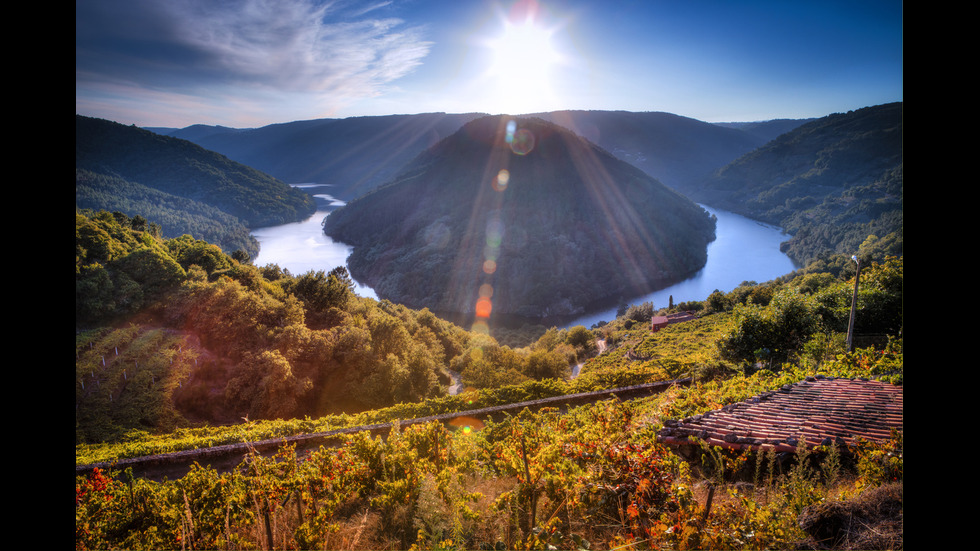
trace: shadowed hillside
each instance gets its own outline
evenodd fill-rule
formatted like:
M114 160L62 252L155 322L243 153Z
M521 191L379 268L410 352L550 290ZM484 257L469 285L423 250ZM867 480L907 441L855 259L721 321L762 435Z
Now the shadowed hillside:
M903 224L903 103L892 103L824 117L798 127L728 165L703 182L690 196L700 202L782 227L793 236L784 248L794 260L804 263L827 251L845 253L856 250L869 234L881 237L895 233L893 240L900 242Z
M492 312L534 317L577 314L588 305L638 296L685 277L701 268L706 260L705 247L714 237L714 222L704 210L636 168L561 127L539 119L518 119L516 127L508 128L509 117L488 117L473 121L420 156L393 182L348 204L326 218L325 231L331 237L355 247L348 263L354 278L374 288L379 296L411 306L446 312L477 313L492 304Z
M154 132L186 139L291 183L317 183L333 186L334 196L350 200L388 182L418 154L482 114L423 114L359 117L297 121L250 129L240 129L218 126L194 125L182 129L152 128ZM559 111L532 115L566 127L637 167L669 186L681 191L733 160L806 121L794 120L715 124L662 112L599 111Z
M300 121L271 125L255 129L235 129L197 125L183 129L167 131L169 135L184 138L291 183L315 183L333 186L333 196L348 200L392 179L399 170L423 150L456 131L466 122L483 115L433 113L414 115L400 115Z
M610 152L615 156L632 164L663 183L687 195L690 185L703 179L719 168L764 144L785 131L801 124L806 121L776 121L727 125L710 123L662 112L593 111L556 111L538 116L568 128Z
M117 211L158 221L165 237L176 237L185 233L211 240L227 251L240 249L254 255L258 246L248 234L248 228L276 225L301 220L315 212L315 202L311 196L263 173L185 140L164 136L132 126L76 115L76 208Z

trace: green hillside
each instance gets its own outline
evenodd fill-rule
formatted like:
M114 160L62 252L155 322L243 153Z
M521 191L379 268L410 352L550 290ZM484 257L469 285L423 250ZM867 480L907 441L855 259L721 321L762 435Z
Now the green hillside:
M856 250L869 234L888 239L894 243L893 253L900 253L903 227L903 103L892 103L824 117L798 127L722 168L688 194L697 201L782 227L792 236L783 249L797 262L804 264L827 252L844 253Z
M177 237L185 233L218 245L228 252L240 249L253 256L257 251L257 244L248 234L248 229L302 220L316 210L313 198L265 174L184 140L162 136L145 130L108 121L76 115L76 208L116 211L132 216L151 217L166 237Z
M814 375L875 378L902 385L903 261L867 246L858 301L858 334L877 345L849 352L843 347L855 271L843 258L836 272L804 270L776 281L754 284L674 307L695 313L695 319L650 332L650 305L635 305L614 321L595 328L549 329L521 348L500 345L493 337L464 331L429 313L354 296L344 270L290 276L273 266L260 269L229 257L212 245L188 238L166 239L144 229L147 221L118 214L76 212L76 304L94 301L85 277L117 283L102 297L130 310L76 325L76 465L107 461L110 466L76 475L76 549L296 548L301 549L744 549L894 549L902 547L903 434L853 447L798 446L796 454L730 453L702 442L700 459L681 455L656 439L663 422L708 412ZM232 470L199 463L177 478L148 479L111 466L114 459L267 439L374 423L391 424L383 438L361 431L303 455L289 445L274 455L251 452ZM395 421L485 406L684 377L695 382L653 397L521 412L498 419L445 425L433 421L399 429ZM448 397L444 374L457 369L470 390ZM862 523L841 529L841 515ZM570 377L571 364L582 364L579 377Z

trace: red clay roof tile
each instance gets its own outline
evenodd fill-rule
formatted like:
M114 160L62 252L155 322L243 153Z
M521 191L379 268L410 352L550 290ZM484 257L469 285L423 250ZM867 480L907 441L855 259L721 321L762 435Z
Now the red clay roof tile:
M826 445L835 440L840 445L855 445L858 439L883 440L890 438L893 430L903 430L903 387L871 380L832 378L817 376L707 413L678 421L668 421L658 435L661 442L674 445L690 445L689 436L696 436L709 444L734 449L762 449L775 448L779 451L794 451L799 440L803 440L810 446Z

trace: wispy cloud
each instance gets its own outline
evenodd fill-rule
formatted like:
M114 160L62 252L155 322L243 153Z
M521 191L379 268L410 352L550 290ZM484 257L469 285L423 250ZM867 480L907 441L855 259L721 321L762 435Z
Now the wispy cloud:
M171 0L164 1L100 0L76 4L76 102L91 101L100 94L178 93L185 99L189 96L237 96L243 101L266 103L281 91L292 101L305 94L310 101L340 104L383 93L389 83L413 71L428 54L432 44L425 39L424 29L392 16L390 1L371 4L306 0L237 0L219 1Z

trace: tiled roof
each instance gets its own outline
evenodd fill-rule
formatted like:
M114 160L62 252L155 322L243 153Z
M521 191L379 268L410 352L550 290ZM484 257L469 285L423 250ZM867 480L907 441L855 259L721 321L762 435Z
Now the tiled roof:
M799 439L804 439L808 446L828 445L834 440L840 445L855 445L858 438L877 441L890 439L892 429L903 430L903 387L871 380L813 377L717 410L678 421L668 421L659 434L659 441L679 446L689 444L688 436L695 436L711 445L734 449L765 449L774 448L778 451L795 451Z

